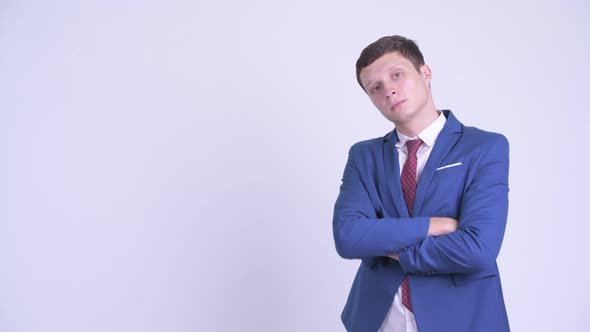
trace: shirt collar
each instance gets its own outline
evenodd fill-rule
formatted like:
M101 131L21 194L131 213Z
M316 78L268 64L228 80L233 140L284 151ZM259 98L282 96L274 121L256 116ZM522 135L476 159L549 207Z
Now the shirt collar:
M436 140L439 134L442 130L446 122L446 118L441 111L437 119L415 137L409 137L397 132L398 140L396 147L400 148L404 146L407 140L411 140L419 138L429 147L432 147Z

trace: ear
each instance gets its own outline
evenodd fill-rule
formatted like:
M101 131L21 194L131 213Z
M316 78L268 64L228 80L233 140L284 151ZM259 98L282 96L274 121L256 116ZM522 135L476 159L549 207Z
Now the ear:
M426 83L430 84L430 83L432 76L431 70L429 66L426 64L425 64L420 68L420 72L422 77L426 82Z

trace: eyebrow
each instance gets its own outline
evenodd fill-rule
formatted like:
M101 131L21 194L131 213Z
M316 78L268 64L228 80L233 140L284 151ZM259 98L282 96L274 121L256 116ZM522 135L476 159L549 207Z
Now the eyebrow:
M393 65L388 68L387 67L387 71L392 71L393 69L397 69L397 67L402 67L402 68L404 67L400 64L396 64L394 65Z

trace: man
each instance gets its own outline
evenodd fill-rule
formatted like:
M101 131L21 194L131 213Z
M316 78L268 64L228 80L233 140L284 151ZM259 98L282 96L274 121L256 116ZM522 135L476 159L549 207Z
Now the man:
M342 321L348 331L371 332L419 331L424 332L499 332L510 331L496 261L504 235L508 208L508 143L505 136L462 125L450 111L435 109L430 86L432 74L418 47L413 41L400 36L382 37L364 49L356 64L357 80L379 111L396 127L385 136L354 144L350 150L334 212L333 229L337 252L344 258L362 260L342 315Z

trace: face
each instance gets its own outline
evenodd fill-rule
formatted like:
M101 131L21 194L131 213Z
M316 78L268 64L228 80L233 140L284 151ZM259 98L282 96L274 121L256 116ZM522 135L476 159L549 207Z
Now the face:
M436 113L431 97L430 86L431 75L430 68L425 64L418 71L413 64L398 52L393 52L382 56L366 67L360 73L361 82L373 103L385 117L397 126L409 126L414 122L419 122Z

